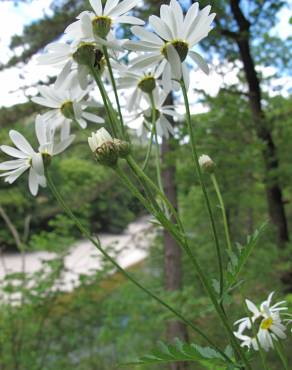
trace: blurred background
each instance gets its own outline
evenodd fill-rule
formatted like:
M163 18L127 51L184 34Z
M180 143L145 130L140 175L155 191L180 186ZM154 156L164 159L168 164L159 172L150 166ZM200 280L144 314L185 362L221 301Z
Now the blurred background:
M199 153L210 155L216 164L216 173L224 196L233 242L245 245L248 237L268 219L268 225L246 267L244 281L234 293L234 301L229 310L234 321L244 315L243 296L261 303L272 290L292 307L292 220L292 187L291 153L292 147L292 3L288 0L199 0L200 8L210 3L217 14L213 30L197 49L210 62L211 72L209 77L194 69L191 73L191 91L192 117L196 133ZM24 176L11 186L0 181L0 268L1 290L0 323L0 370L94 370L111 370L144 354L156 345L158 339L171 341L176 337L198 342L196 337L161 308L114 271L80 235L72 223L58 206L48 189L43 189L35 199L27 189L27 180ZM185 315L218 341L224 343L224 336L220 327L191 265L170 237L150 222L148 216L110 169L96 165L88 148L87 136L98 128L90 123L86 132L76 131L77 138L72 147L53 161L54 178L60 191L86 227L99 236L112 255L141 281L183 311ZM52 83L57 70L37 65L36 58L47 44L60 38L64 29L82 11L90 8L87 0L1 0L0 7L2 18L0 24L0 143L10 145L8 131L15 128L34 143L34 117L44 108L29 101L37 92L36 85ZM192 246L199 256L202 266L216 278L216 263L208 219L199 185L195 179L185 123L181 122L175 125L176 136L162 142L163 178L166 193L178 208L186 227ZM143 0L135 10L135 15L146 20L150 14L158 14L160 5L169 1ZM177 364L164 367L172 370L205 369L205 364ZM147 148L135 139L134 156L142 164ZM220 211L211 181L205 177L215 212L220 220ZM125 38L131 34L126 26L116 31ZM278 361L271 353L272 369L281 369ZM181 99L177 94L173 99L182 113ZM187 11L192 0L179 1ZM150 164L148 172L154 176L155 169ZM284 342L288 349L292 339ZM135 126L131 132L135 138Z

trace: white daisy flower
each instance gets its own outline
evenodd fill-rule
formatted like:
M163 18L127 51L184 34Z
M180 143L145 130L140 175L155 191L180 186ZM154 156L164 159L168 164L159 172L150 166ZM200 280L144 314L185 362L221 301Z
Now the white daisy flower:
M35 123L35 130L36 134L39 144L39 152L43 155L55 156L55 155L59 154L69 147L75 138L75 135L70 135L70 131L66 130L61 131L61 139L58 143L55 139L55 135L56 129L41 115L37 115Z
M58 89L62 87L64 89L70 88L74 88L74 83L78 82L77 83L83 90L87 89L89 82L89 73L88 68L84 65L78 64L74 59L74 54L77 50L77 46L74 47L66 43L56 42L50 44L46 46L44 54L38 56L37 60L40 65L52 65L61 70L56 79L55 84L55 88Z
M170 116L177 119L181 119L181 115L176 112L174 106L168 105L164 105L167 96L162 90L155 89L153 94L155 103L156 111L156 118L155 127L158 137L164 137L169 138L169 134L174 135L174 130L168 118L166 117ZM136 109L135 113L129 116L129 122L135 122L138 126L138 135L143 137L147 137L147 133L152 131L152 117L151 119L152 114L151 103L149 97L145 95L145 99L141 101L140 107Z
M279 339L285 339L286 337L285 330L286 332L286 326L284 325L280 315L281 311L287 310L287 307L282 306L287 302L283 301L279 302L273 305L271 303L274 292L272 292L268 297L268 299L261 304L259 310L253 302L246 300L247 308L253 314L249 317L245 317L235 322L235 325L239 325L238 331L234 333L236 337L242 341L241 346L246 346L258 350L258 342L263 349L267 352L270 348L274 348L273 341L277 341ZM252 329L257 331L256 337L247 335L244 332Z
M119 0L108 0L103 8L101 0L90 0L90 3L94 12L84 11L77 17L77 21L73 23L66 28L65 33L69 38L78 42L81 40L91 41L95 40L102 45L106 45L110 48L121 48L121 43L116 39L111 31L116 24L125 23L135 25L143 25L145 22L136 17L126 15L140 0L124 0L119 3Z
M98 123L104 123L103 119L96 115L85 111L88 107L91 104L83 99L88 92L77 88L68 90L58 89L51 85L52 86L39 86L39 92L41 93L41 97L37 97L31 98L34 102L52 109L43 115L43 118L52 122L55 128L63 125L68 126L71 122L75 121L79 124L81 128L86 128L87 124L87 121Z
M166 61L163 73L165 81L169 80L169 76L179 81L183 77L186 85L189 86L189 73L186 61L189 56L198 66L202 70L207 74L209 73L209 67L202 57L196 52L193 49L201 40L207 36L211 29L211 24L215 17L215 13L209 14L212 6L207 6L199 12L199 4L195 3L190 7L184 18L182 7L176 0L171 0L169 5L162 5L160 9L160 17L152 15L149 19L149 23L155 32L150 32L144 28L135 26L131 28L134 35L141 39L137 42L130 41L124 45L133 50L147 53L137 58L135 63L137 67L143 68Z
M16 148L10 146L4 145L0 146L0 149L5 153L17 159L2 162L0 165L0 170L5 172L0 174L1 177L5 177L5 182L11 184L21 176L25 171L29 170L29 175L28 179L29 189L31 194L35 196L38 192L39 186L46 187L46 180L44 174L44 168L42 156L40 153L35 152L29 143L23 135L14 130L9 131L9 135Z
M132 90L127 98L126 110L131 111L139 107L142 97L143 96L149 94L154 91L157 86L161 86L161 81L158 80L162 72L161 68L157 68L153 67L145 71L138 70L129 66L122 65L118 63L113 63L113 68L118 72L119 76L117 80L117 89L130 89ZM164 91L166 95L171 91Z

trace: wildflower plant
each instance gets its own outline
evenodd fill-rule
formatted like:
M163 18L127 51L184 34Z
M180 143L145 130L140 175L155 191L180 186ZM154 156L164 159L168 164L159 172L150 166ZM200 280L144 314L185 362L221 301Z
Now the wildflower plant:
M248 352L252 351L277 349L282 362L286 367L284 354L280 350L280 340L284 340L288 334L286 327L290 321L281 317L284 302L271 305L272 295L258 308L250 301L245 301L250 315L236 322L238 330L234 330L225 302L226 297L232 298L232 294L238 285L238 278L260 235L260 230L250 237L245 247L236 249L230 237L223 200L215 173L216 165L208 155L199 156L194 128L192 124L188 94L190 83L189 76L191 65L187 60L192 60L204 73L209 74L209 66L194 48L210 32L215 15L209 6L199 10L199 3L193 4L185 15L179 1L173 0L160 8L160 17L150 15L149 26L143 27L144 22L128 13L139 4L139 0L106 0L90 0L91 8L80 14L74 22L66 28L64 38L68 41L50 44L39 58L39 63L59 67L59 74L54 85L39 87L40 96L34 97L32 101L51 109L36 118L35 132L40 145L36 152L23 136L14 130L10 131L10 137L16 148L2 144L1 150L13 159L0 164L1 175L10 184L29 169L29 189L33 195L37 195L40 186L48 186L63 209L83 235L90 240L107 260L133 283L189 327L208 347L176 341L175 346L163 344L162 349L142 358L138 363L159 364L164 362L185 361L205 362L226 369L252 369L253 365ZM89 147L98 165L107 166L109 171L116 172L124 186L136 197L162 228L166 229L189 258L212 305L226 336L224 347L181 313L138 281L112 258L102 246L98 237L93 237L74 214L56 187L50 165L55 156L68 149L74 140L70 125L77 123L81 131L89 122L94 131L88 139ZM167 95L174 90L182 96L185 109L184 121L187 127L194 169L203 193L210 222L218 265L218 278L215 285L196 255L196 251L192 250L180 216L165 194L162 186L161 175L160 136L176 135L171 121L183 119L176 109L176 102L170 106L165 104ZM127 124L134 120L140 123L139 131L148 141L148 149L144 163L137 163L131 152L131 142ZM219 242L217 225L205 183L210 178L214 186L222 213L226 246ZM132 24L133 40L116 39L114 30L121 23ZM97 86L102 100L101 104L106 114L106 120L88 111L89 107L100 106L91 99ZM150 178L146 169L154 145L157 179ZM121 101L119 92L131 89L130 97L124 107ZM264 352L259 351L265 368Z

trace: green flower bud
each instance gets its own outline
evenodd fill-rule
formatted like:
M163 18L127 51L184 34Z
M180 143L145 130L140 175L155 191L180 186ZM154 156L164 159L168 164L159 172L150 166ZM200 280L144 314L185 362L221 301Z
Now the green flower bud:
M130 153L131 149L130 143L129 142L123 141L119 139L114 139L113 141L115 145L117 150L118 156L122 158L126 158Z

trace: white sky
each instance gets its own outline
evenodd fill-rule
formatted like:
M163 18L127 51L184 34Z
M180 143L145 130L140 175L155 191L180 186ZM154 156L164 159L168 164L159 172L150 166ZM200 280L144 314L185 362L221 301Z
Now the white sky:
M2 14L0 25L0 62L5 63L12 55L9 49L9 45L11 37L16 34L21 34L24 26L40 18L45 14L51 15L50 5L53 0L34 0L30 3L24 3L17 6L13 5L13 2L0 2L0 14ZM37 66L34 59L21 70L17 68L11 68L0 73L0 106L10 106L15 104L24 102L27 100L22 90L18 90L22 86L28 86L36 83L47 75L54 75L53 70L43 66ZM224 83L236 83L236 72L223 76L216 72L218 66L211 66L211 73L208 77L202 72L192 72L191 76L192 80L192 86L196 86L199 89L203 89L212 95L216 95L220 87ZM292 34L292 27L289 23L289 20L292 15L292 10L287 8L281 12L279 26L273 32L284 38ZM292 83L290 79L285 79L280 81L273 81L274 84L285 82L286 86L286 91L292 87ZM196 103L196 112L204 111L204 107ZM34 94L34 89L30 89L25 93ZM271 73L274 72L270 68L263 72ZM196 100L196 95L190 97L191 100Z

